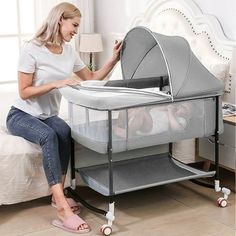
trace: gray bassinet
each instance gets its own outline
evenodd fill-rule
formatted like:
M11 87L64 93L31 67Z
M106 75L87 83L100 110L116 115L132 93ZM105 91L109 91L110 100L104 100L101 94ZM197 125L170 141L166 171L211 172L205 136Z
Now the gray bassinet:
M137 27L128 32L124 40L121 55L122 80L110 81L86 81L76 87L68 87L60 89L61 93L69 100L70 122L73 139L80 144L77 161L79 166L74 167L74 158L72 154L72 179L76 179L73 170L78 171L83 180L89 187L102 194L109 197L109 210L105 211L94 207L85 201L70 189L70 193L90 209L106 216L109 224L103 226L103 232L107 229L106 235L111 234L111 227L114 220L114 196L122 193L185 180L209 177L215 176L215 190L220 192L218 159L219 149L219 134L222 130L223 125L220 98L223 92L223 83L214 77L198 60L192 52L185 38L160 35L142 27ZM201 171L184 164L172 157L172 142L183 139L209 136L214 134L215 140L215 155L216 171ZM228 189L222 188L222 192L229 194ZM209 187L209 184L202 183L201 184Z
M214 135L216 131L222 132L223 124L219 97L223 92L223 83L214 77L199 61L192 52L185 38L161 35L153 32L143 27L137 27L128 32L124 40L121 55L121 67L123 76L122 80L110 81L84 81L80 86L60 88L62 94L70 103L70 123L73 139L99 158L104 159L100 164L92 158L90 163L78 169L85 182L92 188L105 195L113 195L142 188L199 177L213 176L215 172L204 172L193 169L172 160L171 151L157 155L148 155L136 158L130 158L129 152L142 149L169 143L184 139ZM152 127L150 131L144 131L145 127L139 127L134 131L132 115L139 110L151 115L152 124L143 124ZM174 118L182 125L176 129L171 122L168 110L175 111ZM180 112L176 112L182 106L187 106L188 114L184 115ZM116 160L114 154L122 152L122 160ZM90 154L85 157L88 163L90 158ZM83 160L83 154L78 157ZM168 167L171 174L167 174ZM146 176L145 182L142 176ZM166 171L163 172L163 165ZM122 114L122 122L120 119Z
M118 152L176 141L182 139L208 136L214 134L215 130L215 96L223 94L223 83L214 77L199 61L192 52L186 40L181 37L171 37L154 33L147 29L142 27L136 27L127 34L124 40L121 55L121 65L123 77L123 81L86 81L76 88L67 87L60 89L61 92L71 104L70 109L70 121L73 138L83 145L91 149L100 153L107 153L109 140L108 133L108 111L112 111L112 128L116 125L119 112L122 110L127 113L126 137L121 138L112 131L112 149L113 153ZM192 113L188 120L188 124L185 129L176 131L172 129L167 129L162 132L152 133L148 135L140 132L136 135L131 135L128 119L130 108L140 106L149 106L149 110L156 106L160 106L164 107L170 104L176 108L182 103L186 103L187 100L192 108ZM220 119L220 129L222 132L222 119ZM218 114L221 118L221 109Z

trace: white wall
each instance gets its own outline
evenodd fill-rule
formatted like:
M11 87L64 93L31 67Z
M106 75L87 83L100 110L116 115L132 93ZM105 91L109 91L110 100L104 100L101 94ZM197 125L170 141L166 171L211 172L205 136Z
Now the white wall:
M130 29L129 28L130 23L135 16L145 10L147 5L151 0L101 0L97 1L95 0L95 27L96 31L103 33L105 35L114 32L123 33ZM235 18L236 6L236 0L194 0L204 13L213 15L217 17L221 23L225 32L226 36L232 39L236 40L236 22Z
M130 25L133 18L141 12L145 10L146 6L150 0L101 0L97 1L95 0L94 8L95 12L95 32L101 33L103 37L104 48L104 52L97 54L97 64L99 68L111 55L114 41L113 38L113 33L119 34L120 33L124 34L130 29Z
M114 0L98 0L100 1L95 1L95 27L103 33L120 32L124 32L128 30L129 28L129 24L132 18L141 12L145 10L146 6L150 0L118 0L120 1Z
M223 0L219 1L213 0L194 0L202 10L204 14L210 14L216 16L220 22L224 30L226 36L232 40L236 40L236 23L235 19L236 5L236 1L234 0Z
M129 29L132 21L136 15L144 11L147 5L151 0L114 0L100 0L95 2L95 31L101 33L103 36L104 41L105 51L99 55L99 66L106 59L111 55L112 49L110 43L112 33L126 33ZM236 0L226 0L222 1L210 0L194 0L202 10L205 14L209 14L213 15L217 17L221 23L224 30L226 36L232 40L236 40L236 22L235 18L236 6Z

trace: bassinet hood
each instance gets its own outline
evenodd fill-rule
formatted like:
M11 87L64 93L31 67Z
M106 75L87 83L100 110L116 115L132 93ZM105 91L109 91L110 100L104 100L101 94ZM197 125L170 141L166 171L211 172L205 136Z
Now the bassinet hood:
M135 27L127 33L124 39L121 54L121 64L123 79L133 79L153 77L159 77L163 75L169 75L169 87L173 100L186 97L197 97L215 94L219 95L223 94L224 87L223 82L219 80L205 68L192 52L188 43L183 37L175 36L168 36L155 33L144 27Z

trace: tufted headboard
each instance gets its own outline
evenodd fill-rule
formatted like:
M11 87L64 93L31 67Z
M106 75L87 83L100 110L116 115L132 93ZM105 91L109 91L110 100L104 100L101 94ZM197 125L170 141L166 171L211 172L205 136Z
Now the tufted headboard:
M221 25L215 16L204 14L198 6L191 0L152 0L149 4L146 10L135 18L129 27L139 26L144 26L152 30L152 31L167 35L183 36L189 43L192 50L197 57L206 68L219 79L223 80L225 84L225 89L226 93L230 93L232 84L230 80L232 80L228 73L233 50L236 48L236 42L228 39L224 33Z

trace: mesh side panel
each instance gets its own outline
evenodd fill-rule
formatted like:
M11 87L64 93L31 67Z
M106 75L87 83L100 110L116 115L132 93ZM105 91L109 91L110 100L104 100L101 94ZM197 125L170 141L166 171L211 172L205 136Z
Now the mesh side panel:
M71 129L75 132L83 136L88 138L88 139L106 142L108 142L107 136L108 130L108 115L106 111L98 111L82 107L77 105L73 105L72 108Z
M194 137L199 137L204 136L205 130L205 121L204 100L194 100L192 101L178 102L166 105L159 105L129 109L121 111L116 122L113 127L113 134L121 139L125 140L127 144L127 150L128 150L140 147L145 147L153 145L166 143L189 138Z
M126 109L112 112L112 149L114 153L129 150L157 145L176 141L191 138L208 136L214 133L215 129L215 104L214 99L197 99L199 100L184 101L172 103L142 107ZM98 111L81 107L77 105L72 105L71 114L71 125L73 138L83 145L95 151L102 153L107 153L108 137L108 111Z

